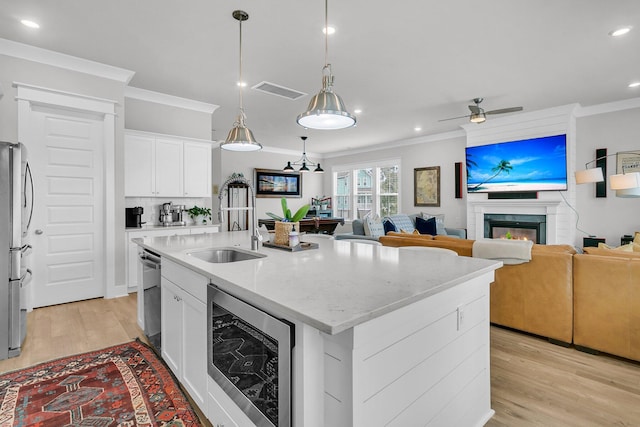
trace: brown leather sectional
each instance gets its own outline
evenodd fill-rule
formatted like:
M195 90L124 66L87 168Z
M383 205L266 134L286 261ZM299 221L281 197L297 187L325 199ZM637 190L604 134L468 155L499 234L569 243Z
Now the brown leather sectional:
M500 325L543 336L562 343L574 343L579 349L600 351L627 358L640 361L640 252L625 252L594 248L585 248L585 254L577 254L571 245L533 245L531 262L515 265L506 265L496 271L495 281L491 286L491 322ZM382 244L388 246L428 246L452 249L462 256L472 256L473 240L452 239L444 236L412 235L397 233L391 233L379 239Z
M495 271L495 281L491 284L490 307L490 319L492 323L532 333L565 343L571 343L573 331L572 255L576 252L570 245L534 245L532 249L532 258L530 262L516 265L506 265ZM454 250L461 256L472 256L473 240L459 239L443 236L418 235L397 233L390 233L378 239L382 244L388 246L422 246L439 247Z
M586 254L574 255L574 344L579 347L584 347L635 360L640 361L640 252L625 252L593 248L585 248Z
M573 343L578 349L590 351L594 350L640 361L640 252L627 252L608 249L585 248L585 254L577 254L573 247L568 245L534 245L531 251L531 262L515 265L506 265L496 271L495 281L491 286L491 322L500 325L543 336L561 343ZM379 239L382 244L388 246L424 246L439 247L453 250L462 256L472 256L473 240L464 240L443 236L418 235L402 233L390 233Z

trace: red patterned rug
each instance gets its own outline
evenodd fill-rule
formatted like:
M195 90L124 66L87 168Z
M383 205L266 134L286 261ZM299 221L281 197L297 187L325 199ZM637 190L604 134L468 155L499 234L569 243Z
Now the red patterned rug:
M137 341L97 351L51 361L0 376L0 427L35 426L43 427L80 426L102 427L113 426L123 427L144 426L201 426L197 416L166 366L148 346Z

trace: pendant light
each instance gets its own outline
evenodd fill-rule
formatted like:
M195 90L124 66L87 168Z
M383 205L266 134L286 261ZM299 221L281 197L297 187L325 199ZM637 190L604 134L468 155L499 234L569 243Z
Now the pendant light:
M250 129L246 127L245 122L246 117L243 108L242 85L242 22L248 20L249 16L247 13L241 10L235 10L232 14L233 18L239 21L240 47L239 52L239 113L233 128L230 131L225 141L221 144L221 148L230 151L256 151L262 149L262 145L256 141Z
M309 172L310 170L307 165L317 167L312 171L315 173L324 173L324 171L321 167L319 163L312 162L306 155L306 136L301 136L303 143L303 153L301 158L294 162L288 161L286 166L282 170L288 172L294 171L293 165L301 165L299 172Z
M306 111L297 117L297 123L305 128L327 130L341 129L354 126L357 118L348 112L341 97L333 91L333 85L334 77L332 74L331 66L328 62L328 0L325 0L325 64L323 68L322 88L319 93L312 98Z

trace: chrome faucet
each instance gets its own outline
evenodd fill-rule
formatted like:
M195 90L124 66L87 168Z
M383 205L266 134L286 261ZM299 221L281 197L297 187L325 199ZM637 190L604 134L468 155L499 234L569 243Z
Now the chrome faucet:
M224 182L220 190L218 198L220 204L220 208L218 212L218 217L221 224L224 222L224 211L239 210L247 211L252 210L251 246L251 250L257 251L259 248L259 244L262 240L262 237L258 231L257 223L256 202L256 198L254 189L251 183L245 177L231 177ZM222 204L222 200L226 192L228 192L228 186L235 183L242 184L247 186L251 193L252 206L248 207L244 207L232 208L228 207L224 208Z

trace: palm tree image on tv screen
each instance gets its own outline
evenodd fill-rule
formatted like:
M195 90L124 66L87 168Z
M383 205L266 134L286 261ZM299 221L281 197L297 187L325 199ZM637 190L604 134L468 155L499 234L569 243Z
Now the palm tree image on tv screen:
M470 147L466 147L467 189L469 193L557 191L567 190L566 135L559 135Z

